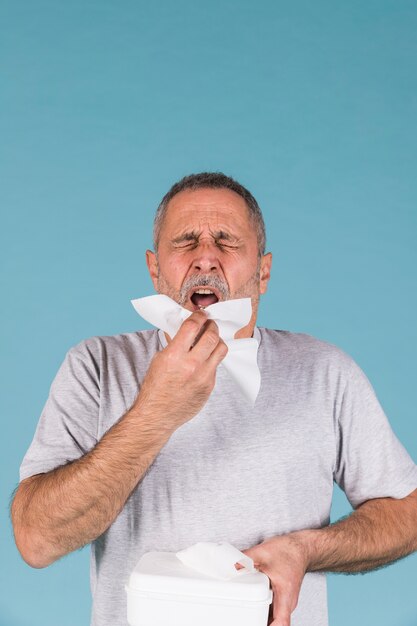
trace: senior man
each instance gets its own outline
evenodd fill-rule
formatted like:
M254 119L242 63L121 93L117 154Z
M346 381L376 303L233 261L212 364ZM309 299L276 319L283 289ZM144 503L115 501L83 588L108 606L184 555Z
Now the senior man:
M274 595L268 623L277 626L325 626L327 622L326 582L324 572L357 572L375 569L417 550L417 467L393 432L367 377L349 355L334 345L304 334L255 326L260 295L266 292L273 256L265 251L265 232L261 211L251 193L236 181L219 173L204 173L187 176L172 187L159 205L154 224L154 252L146 250L146 261L155 289L192 312L172 338L159 329L85 339L69 350L53 382L32 443L23 461L11 512L17 546L27 564L38 569L91 542L92 626L127 626L124 585L141 555L151 550L178 551L200 541L227 541L253 558L256 567L269 576ZM215 302L250 296L253 316L234 338L257 338L261 387L254 406L250 406L221 363L228 351L215 322L207 317L203 308ZM348 517L329 526L333 481L344 490L354 510Z

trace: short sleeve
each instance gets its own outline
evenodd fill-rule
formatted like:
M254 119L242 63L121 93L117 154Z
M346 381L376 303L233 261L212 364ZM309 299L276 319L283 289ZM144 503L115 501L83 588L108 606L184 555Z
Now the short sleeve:
M334 480L344 491L353 508L356 508L366 500L384 497L403 498L417 488L417 467L408 453L393 431L370 382L365 374L353 359L349 358L349 364L338 413L337 446L336 464L334 474Z
M20 468L20 481L34 474L47 472L81 457L96 445L100 401L99 370L90 352L87 348L84 341L68 351L51 385L48 398L39 419L33 440L23 459Z

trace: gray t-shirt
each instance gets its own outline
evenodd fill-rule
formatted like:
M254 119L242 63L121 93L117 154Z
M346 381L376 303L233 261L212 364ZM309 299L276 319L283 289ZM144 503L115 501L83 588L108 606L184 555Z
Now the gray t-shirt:
M354 509L366 500L378 497L403 498L417 488L417 467L393 432L368 379L352 358L336 346L306 334L256 327L254 335L259 341L258 361L262 377L260 391L254 408L250 407L222 364L218 367L215 388L203 409L192 419L176 430L161 450L111 526L91 544L92 626L127 626L125 585L131 572L142 555L149 551L179 551L199 541L228 542L241 550L251 547L273 536L301 529L319 528L329 524L334 481L342 488ZM33 440L20 468L20 479L55 468L79 458L92 448L106 432L132 405L154 354L167 345L162 331L148 330L111 336L97 336L84 340L69 350L53 382ZM325 573L307 573L302 584L298 605L292 615L291 626L326 626L328 622Z

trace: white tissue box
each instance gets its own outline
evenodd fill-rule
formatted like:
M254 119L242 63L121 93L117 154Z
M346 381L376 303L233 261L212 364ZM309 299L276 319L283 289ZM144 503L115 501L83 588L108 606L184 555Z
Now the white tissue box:
M243 569L238 570L238 575L228 580L221 580L201 573L183 564L174 552L149 552L144 554L130 576L126 589L127 595L127 618L130 626L232 626L267 626L269 607L272 601L272 592L267 574L255 570L254 574Z

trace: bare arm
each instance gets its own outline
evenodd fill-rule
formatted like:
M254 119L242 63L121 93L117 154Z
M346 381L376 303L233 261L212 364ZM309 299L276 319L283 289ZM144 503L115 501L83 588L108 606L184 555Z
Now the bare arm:
M105 531L121 510L128 497L171 434L167 429L163 428L160 420L155 420L135 409L130 411L114 426L107 432L94 449L78 460L49 472L31 477L21 482L12 504L12 518L17 546L24 559L33 567L45 567L65 554L86 545Z
M380 498L365 502L348 517L322 529L301 531L300 536L308 555L308 571L324 571L353 573L371 570L399 559L417 550L417 489L404 499Z
M78 460L44 474L38 474L21 482L12 503L11 514L17 547L26 561L33 567L45 567L65 554L83 546L95 539L107 529L122 509L127 499L161 449L176 429L195 415L206 402L214 386L217 366L227 353L227 347L219 337L217 325L199 310L188 318L168 346L154 357L144 380L139 394L133 406L102 438L92 450Z
M371 570L393 562L417 550L417 489L404 499L382 498L367 501L347 517L325 528L298 531L269 539L243 552L253 558L255 566L270 577L274 598L270 626L290 626L290 617L297 604L300 587L306 572L323 571L353 573Z

